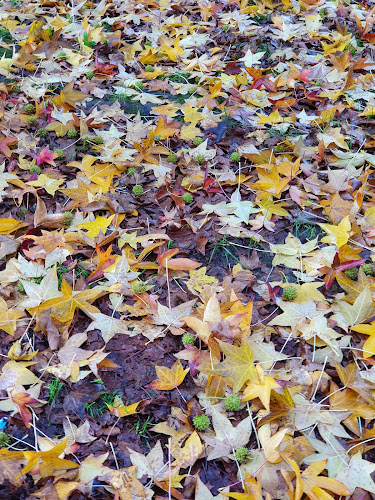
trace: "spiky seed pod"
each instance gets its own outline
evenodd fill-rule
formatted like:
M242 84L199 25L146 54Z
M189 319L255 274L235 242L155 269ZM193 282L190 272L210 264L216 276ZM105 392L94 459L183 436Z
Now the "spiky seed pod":
M182 196L184 203L189 204L193 202L194 198L191 193L185 192Z
M207 415L203 414L202 415L198 415L193 418L193 424L195 428L199 431L203 431L207 429L209 427L210 423L209 417Z
M185 333L182 337L182 341L183 345L194 345L195 341L196 341L196 337L193 335L189 333Z
M239 464L241 464L248 461L250 457L250 452L247 448L243 447L239 447L235 452L235 457Z
M294 300L297 296L297 292L296 288L292 286L287 286L289 287L284 288L282 298L285 300Z
M370 263L368 264L364 264L362 267L363 272L368 276L375 276L375 265Z
M174 164L176 164L178 160L178 156L174 153L172 153L167 156L167 161L170 162Z
M358 273L358 268L349 268L344 271L344 273L349 279L353 280L357 279Z
M69 129L67 133L67 135L69 139L73 139L77 137L78 134L76 129Z
M139 294L144 292L147 291L147 286L145 282L139 280L134 283L133 282L132 289L135 294Z
M230 156L231 159L237 163L239 163L241 159L241 155L237 152L233 152Z
M233 394L228 395L225 399L224 405L226 410L229 411L238 411L240 407L241 403L241 399L238 395L233 393Z
M142 195L144 191L142 185L137 185L139 184L135 185L134 186L132 190L133 195L137 197Z
M30 114L30 115L35 113L36 111L35 105L30 103L29 103L25 105L24 110L26 114Z

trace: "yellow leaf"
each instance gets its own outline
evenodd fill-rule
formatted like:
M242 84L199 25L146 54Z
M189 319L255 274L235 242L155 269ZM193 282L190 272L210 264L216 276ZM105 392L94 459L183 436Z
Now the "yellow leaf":
M150 386L157 390L170 390L174 389L180 385L183 381L186 375L189 371L189 368L183 369L182 365L179 358L170 369L166 367L156 365L155 368L158 379L157 379L150 383Z
M92 239L99 235L101 231L104 236L106 232L108 227L111 223L114 217L114 214L109 217L97 216L94 221L90 222L83 223L76 226L81 229L87 229L87 236Z
M212 283L217 283L217 280L212 276L206 275L207 267L201 267L200 269L194 270L190 270L189 273L190 276L189 279L186 283L187 288L196 295L200 294L206 286Z
M70 325L77 307L87 314L93 314L101 312L97 308L91 305L91 303L104 293L100 290L94 289L89 289L77 292L73 292L72 288L63 278L61 288L62 296L49 300L34 308L27 309L31 314L35 313L39 315L44 311L51 310L50 315L51 317L61 323Z
M296 479L295 500L299 500L305 493L309 499L333 500L335 497L327 493L326 489L336 495L348 496L350 494L350 490L341 482L329 477L320 476L321 472L326 468L327 460L323 460L314 462L301 473L297 464L294 460L283 456L286 461L291 465L296 475Z
M252 382L245 388L242 400L243 402L258 398L260 399L263 405L269 413L270 407L270 401L271 391L279 387L279 385L272 377L268 376L264 376L264 372L260 366L261 365L257 365L256 369L258 373L259 379L258 383Z
M5 300L0 296L0 329L6 332L11 335L13 335L15 331L16 327L16 320L24 316L24 313L18 310L14 309L9 309Z
M287 123L294 122L294 118L292 117L287 117L281 116L278 110L277 110L273 112L268 116L261 113L257 113L259 119L256 124L268 124Z
M349 233L351 230L351 225L350 220L348 215L336 226L328 224L318 224L327 234L327 236L323 237L321 241L328 244L335 244L339 250L339 248L347 243L349 239Z
M265 455L267 459L270 463L275 463L281 459L280 454L277 449L287 433L289 432L289 428L285 428L277 432L271 436L271 427L269 422L261 427L258 431L258 436L262 446Z
M6 235L11 233L22 227L28 225L20 221L18 221L12 218L0 218L0 234L4 234Z
M225 360L217 365L214 370L216 374L233 379L233 392L238 392L248 380L250 380L256 383L258 380L258 376L253 361L253 354L250 345L245 339L240 347L220 341L218 341L221 349L225 356Z
M172 467L186 468L194 465L194 464L200 457L203 451L203 446L200 438L197 432L195 430L185 442L182 448L177 448L171 449L171 455L175 458L175 462L172 463Z
M130 405L125 406L122 400L119 396L116 396L114 401L113 406L106 404L109 409L115 416L119 417L123 417L135 414L138 406L142 401L142 400L139 401Z
M29 451L23 452L25 458L27 459L28 463L22 470L22 474L26 474L34 469L38 468L38 472L41 477L48 477L69 469L78 468L78 464L68 460L59 458L59 457L64 451L69 437L49 450L44 452Z
M363 352L363 357L367 359L368 358L375 354L375 320L369 324L362 324L356 325L351 327L351 330L369 336L366 340L362 348Z

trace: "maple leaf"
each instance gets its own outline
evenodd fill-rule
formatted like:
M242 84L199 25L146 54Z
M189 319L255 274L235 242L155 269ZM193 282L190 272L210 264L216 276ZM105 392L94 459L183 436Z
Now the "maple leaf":
M59 474L61 471L65 471L69 469L78 468L78 464L69 460L59 458L62 453L64 453L68 439L68 438L63 441L49 450L44 452L28 451L23 452L25 458L28 462L26 466L22 469L21 473L25 474L29 472L33 473L33 470L42 477L46 477Z
M74 292L71 286L63 279L62 281L61 290L62 296L49 300L34 308L27 309L31 314L35 313L39 315L44 311L50 310L51 317L61 323L70 324L73 318L76 308L80 309L88 315L101 312L95 307L90 304L103 294L102 290L90 289L78 292Z
M307 255L314 250L317 246L318 239L316 238L303 244L299 239L290 233L285 240L285 244L270 244L271 251L276 254L271 265L276 266L281 264L292 269L301 269L301 257Z
M0 218L0 234L4 234L7 235L25 226L26 226L26 224L20 221L16 220L12 218Z
M26 428L30 428L30 424L33 418L31 411L26 407L33 405L40 405L40 401L31 397L29 393L23 392L14 394L13 395L11 391L11 399L14 404L17 408L26 427Z
M173 256L179 252L179 248L175 248L166 251L158 256L157 261L159 265L172 270L193 270L200 266L200 263L187 258L173 258Z
M99 262L96 269L86 278L86 283L90 283L94 281L103 276L105 270L111 266L115 263L116 259L111 253L112 249L112 245L109 246L106 251L102 251L98 244L96 244L96 251L99 257Z
M249 344L245 339L243 341L240 347L220 341L218 341L221 349L225 356L225 360L219 364L215 366L214 371L219 375L231 378L233 381L233 392L237 393L249 379L257 384L258 380L258 376L253 361L253 353Z
M15 486L20 487L22 484L22 480L20 476L21 466L25 461L24 453L21 451L15 451L2 447L0 450L0 480L4 483L5 479L9 481Z
M237 60L242 61L243 61L246 67L250 68L254 66L255 64L259 64L261 60L265 53L265 52L252 53L251 49L248 49L244 57L243 57Z
M272 377L268 376L264 376L264 372L258 364L256 368L259 377L259 381L257 383L253 382L247 385L243 393L242 402L248 401L257 398L259 398L267 411L269 411L271 391L279 387L279 385Z
M17 142L17 139L16 139L12 137L4 137L0 142L0 151L8 158L10 158L12 154L12 152L9 148L9 145L11 145Z
M128 447L130 458L133 465L137 467L137 478L139 479L144 476L161 480L167 475L165 470L163 472L164 463L164 459L163 450L159 440L155 445L149 452L146 456Z
M152 387L157 390L171 390L177 388L183 381L186 375L189 371L189 368L183 369L180 360L178 359L171 368L155 365L155 368L158 379L155 380L149 384Z
M43 302L52 299L56 298L61 296L62 294L58 289L58 279L57 275L56 266L53 266L42 279L39 284L29 280L20 280L24 288L25 292L29 297L22 302L23 307L27 308L31 308L36 307Z
M260 420L259 425L263 425L273 421L287 415L292 411L295 406L294 402L290 393L288 389L284 386L282 395L274 390L271 390L270 395L270 414Z
M343 315L345 320L350 327L369 320L373 316L375 311L372 300L371 293L369 288L365 288L356 299L353 305L349 304L346 302L340 301L338 304L339 312Z
M108 408L115 416L120 417L124 417L132 415L136 413L137 408L142 401L139 401L130 405L125 406L121 398L122 397L116 396L114 401L112 405L106 404Z
M371 493L375 494L375 485L371 475L372 475L375 470L375 466L373 463L363 459L362 454L359 452L352 456L348 467L344 469L335 476L336 480L344 484L348 488L348 493L341 493L345 495L353 494L356 488L361 488Z
M351 330L355 331L362 334L369 336L364 343L362 348L363 352L363 357L366 359L374 355L375 353L375 320L369 324L358 324L354 326L351 326Z
M270 423L266 423L262 425L258 431L258 436L264 451L265 456L267 460L271 463L277 462L280 458L281 454L277 448L279 447L281 443L284 439L289 430L288 428L284 428L271 435L271 427Z
M326 492L327 490L335 494L346 496L350 494L350 490L341 482L335 479L320 476L321 472L326 468L327 460L315 462L309 466L301 473L297 464L293 459L286 458L287 462L291 465L296 475L295 499L300 500L305 493L309 499L314 500L326 499L327 500L334 499L334 497Z
M215 432L215 436L211 433L205 432L202 436L204 440L210 447L207 454L207 460L214 460L218 458L225 457L233 453L238 448L246 446L250 438L252 430L252 421L250 416L244 419L235 427L231 423L229 419L214 407L211 408L212 424Z
M100 313L90 313L90 316L94 321L88 326L86 331L99 330L105 343L108 343L115 335L120 334L125 334L131 337L139 334L140 330L135 328L131 330L128 327L128 323L120 319Z
M24 316L24 312L14 309L9 309L5 300L0 296L0 329L11 335L13 335L16 329L17 324L16 323L18 319Z
M106 473L99 476L99 479L111 485L117 493L118 498L122 500L128 500L132 499L137 500L143 498L151 498L153 492L148 488L144 488L141 482L137 479L136 475L137 467L131 465L131 467L114 470L107 468Z
M52 100L57 107L62 109L66 112L72 109L76 109L76 103L81 101L85 99L88 95L81 92L73 89L74 81L70 81L61 91L59 96L51 98Z
M34 157L38 166L45 162L53 166L56 166L54 159L56 159L59 155L49 150L49 146L47 145L42 149L38 155L33 155L33 159Z
M193 466L195 463L201 456L204 450L201 440L197 432L195 430L183 444L183 447L173 447L170 451L175 460L172 464L172 467L184 468Z

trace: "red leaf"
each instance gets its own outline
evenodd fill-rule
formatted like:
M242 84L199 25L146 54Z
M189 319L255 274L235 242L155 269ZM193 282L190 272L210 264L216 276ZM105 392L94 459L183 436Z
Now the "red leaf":
M36 160L36 162L38 166L42 164L43 163L47 163L53 166L56 166L54 159L58 157L59 155L49 150L49 146L45 146L47 147L43 148L39 155L33 155L33 156Z

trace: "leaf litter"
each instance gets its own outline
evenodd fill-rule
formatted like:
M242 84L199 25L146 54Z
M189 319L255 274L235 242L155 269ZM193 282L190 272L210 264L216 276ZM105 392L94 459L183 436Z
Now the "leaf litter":
M0 368L0 475L4 498L96 499L298 499L371 498L375 493L374 473L375 239L375 199L374 2L297 0L191 2L179 0L51 2L3 0L0 29L0 333L2 342Z

